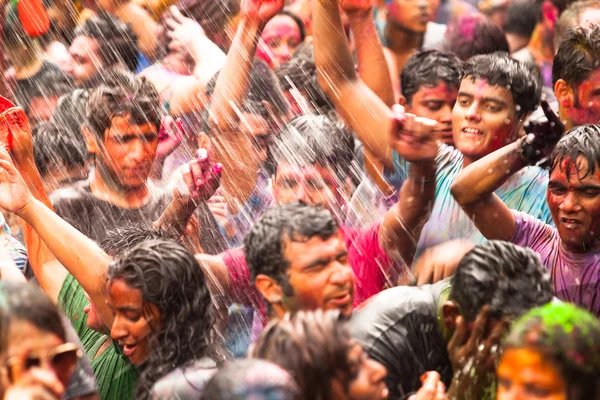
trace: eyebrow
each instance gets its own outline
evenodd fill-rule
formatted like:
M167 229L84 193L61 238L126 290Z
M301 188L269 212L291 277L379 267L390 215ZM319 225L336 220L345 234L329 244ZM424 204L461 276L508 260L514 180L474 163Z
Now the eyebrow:
M348 254L348 250L344 250L339 252L333 257L331 258L320 258L307 265L301 268L303 269L303 270L312 268L313 267L319 265L325 264L331 261L332 259L335 260L339 258Z
M507 107L507 103L499 98L495 97L483 97L480 101L487 102L494 102L500 104ZM464 96L465 97L473 98L476 97L472 94L460 91L459 92L457 96L458 97Z
M141 309L136 307L129 306L126 306L122 307L118 307L117 310L121 312L141 312Z
M585 184L583 185L578 186L574 189L579 190L586 190L591 189L600 190L600 185L589 184ZM559 186L566 187L567 185L561 182L551 180L548 185L551 186Z

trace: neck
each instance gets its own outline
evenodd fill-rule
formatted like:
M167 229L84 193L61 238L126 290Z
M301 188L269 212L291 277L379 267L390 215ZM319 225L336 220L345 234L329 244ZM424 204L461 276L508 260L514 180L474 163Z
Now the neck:
M600 251L600 238L597 239L590 243L582 245L575 246L571 246L561 240L562 245L565 250L570 253L575 254L583 254Z
M139 208L145 205L149 202L151 195L146 184L133 188L125 188L120 183L115 181L109 173L100 165L102 163L97 163L91 179L90 186L91 190L95 197L99 198L119 207L126 209L132 209Z
M544 62L552 62L554 58L553 39L553 34L544 28L542 24L537 24L533 32L528 45L528 48L537 62L543 61Z
M421 47L423 36L423 34L408 30L399 25L389 21L386 25L385 33L389 48L396 54L400 54L414 51Z

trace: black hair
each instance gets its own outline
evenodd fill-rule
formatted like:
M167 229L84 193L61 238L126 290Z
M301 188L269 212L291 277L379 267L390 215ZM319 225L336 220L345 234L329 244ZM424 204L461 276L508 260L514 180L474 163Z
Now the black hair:
M300 165L311 165L318 164L332 169L341 182L349 176L354 155L354 140L352 135L341 122L324 115L306 114L293 119L282 129L271 147L275 163L287 162L296 163Z
M287 16L294 20L298 28L300 35L300 41L303 43L306 37L306 32L305 25L303 21L300 17L290 10L288 9L284 9L277 14L278 15L282 15Z
M126 71L116 69L111 71L105 76L102 84L90 92L86 109L86 125L97 137L104 138L105 133L112 126L112 118L129 115L131 123L136 125L151 124L158 130L161 122L162 110L158 93L154 85L143 77L136 76Z
M15 320L20 320L25 321L33 325L40 330L58 336L63 342L66 341L66 335L62 321L58 310L56 306L43 292L40 288L28 283L5 281L0 280L0 354L3 354L7 349L9 340L18 340L21 338L15 337L8 337L11 322Z
M509 45L500 27L488 17L482 14L466 14L460 16L450 23L447 28L442 46L444 50L455 53L459 58L465 61L474 56L484 54L489 54L497 52L509 52Z
M98 45L100 57L107 68L119 63L123 63L129 71L135 72L138 62L138 55L139 49L137 44L138 38L131 25L123 22L117 17L105 12L103 12L89 18L75 29L75 36L84 36L94 39Z
M485 79L488 85L501 86L510 90L515 104L517 116L521 117L535 110L538 106L541 97L542 81L538 68L525 63L520 62L511 58L507 53L501 52L475 56L471 58L464 64L463 73L463 79Z
M302 202L294 202L289 204L276 207L268 210L250 230L244 239L244 246L246 261L254 281L257 275L263 274L276 280L285 290L289 290L287 272L291 262L285 258L285 253L286 242L306 241L316 236L326 240L333 236L340 228L328 209L318 206L308 205Z
M506 19L504 23L504 32L514 34L525 37L530 38L536 25L541 19L541 8L543 1L541 0L514 0L510 2L507 10Z
M70 168L85 167L88 156L86 147L79 137L73 135L67 130L52 123L41 123L36 126L33 136L34 159L36 166L42 177L46 175L51 165L61 161L63 167Z
M142 369L136 388L136 400L149 398L151 389L157 381L175 368L184 367L195 361L207 356L215 357L216 349L213 344L213 326L212 303L205 276L194 255L176 242L160 239L142 242L122 254L109 265L107 276L109 282L118 279L123 281L127 285L142 292L145 315L148 306L152 304L156 306L160 314L160 328L152 333L149 340L151 350L147 360Z
M568 131L558 143L555 148L550 158L551 162L551 171L558 166L560 170L565 172L568 179L572 171L573 165L577 172L583 172L578 160L582 156L587 162L587 170L584 175L579 175L581 179L595 174L596 166L600 164L600 126L589 124L587 125L577 126ZM564 166L563 161L567 161L568 165Z
M550 277L537 254L533 250L502 241L490 241L476 246L464 256L457 267L448 299L453 301L459 306L462 316L469 322L473 322L484 305L488 305L491 317L499 319L504 316L519 317L530 309L547 303L552 300L552 285Z
M67 130L73 136L78 138L81 142L85 144L85 139L81 130L86 121L86 107L88 95L88 91L82 88L78 88L64 95L59 99L50 121L56 125Z
M554 29L554 49L557 50L562 42L565 38L570 30L578 26L582 12L589 9L600 9L600 0L580 0L570 4L566 10L562 13L556 22Z
M331 387L332 380L338 378L347 392L351 378L351 367L348 357L352 344L350 333L346 323L341 319L338 311L326 311L318 310L311 312L300 311L291 316L287 314L284 320L276 320L267 326L251 350L250 356L254 358L261 358L276 363L291 373L295 378L302 393L302 399L321 400L327 400L332 398Z
M296 50L291 59L287 62L279 66L275 71L283 90L288 91L295 88L305 93L307 99L320 113L327 113L335 109L333 104L319 86L314 55L314 45L310 42L303 42Z
M400 75L400 82L402 94L409 105L412 103L413 95L423 87L435 87L438 83L443 82L450 88L456 88L459 86L462 69L462 62L454 53L436 50L421 50L410 57L406 63Z
M592 72L600 68L600 26L596 25L589 29L585 29L580 27L570 31L560 45L554 58L552 70L552 78L553 86L559 79L563 79L566 83L574 88L587 79Z
M228 363L213 376L204 388L201 400L243 400L249 398L267 400L300 400L298 387L292 376L285 370L279 366L265 360L251 359L244 359Z
M194 20L200 24L208 38L212 41L215 41L217 35L221 34L225 28L229 20L234 16L240 12L240 1L236 0L180 0L176 6L184 16Z
M157 231L149 228L138 226L123 226L107 231L105 236L101 241L100 246L106 253L112 257L117 257L126 251L146 241L164 239L178 241L175 238L162 231Z

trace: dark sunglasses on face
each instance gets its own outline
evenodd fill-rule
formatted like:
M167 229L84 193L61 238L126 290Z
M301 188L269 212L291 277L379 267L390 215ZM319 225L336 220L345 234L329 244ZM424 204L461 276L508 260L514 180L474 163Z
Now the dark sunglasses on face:
M82 355L82 353L78 346L72 343L66 343L56 347L50 351L38 352L31 352L24 361L24 365L18 366L21 361L21 357L17 356L10 357L3 368L7 370L8 374L8 380L14 384L15 374L17 367L24 371L44 365L50 365L53 369L61 374L72 374L78 362Z

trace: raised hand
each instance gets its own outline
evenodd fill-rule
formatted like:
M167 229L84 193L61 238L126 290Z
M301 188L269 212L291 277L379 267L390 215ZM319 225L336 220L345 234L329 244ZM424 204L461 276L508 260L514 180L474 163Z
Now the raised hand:
M158 161L163 161L179 146L186 136L186 132L180 119L174 120L172 117L168 116L163 119L160 127L159 140L156 156Z
M526 126L525 129L527 136L521 140L520 146L520 150L523 157L528 164L533 165L549 155L563 135L565 131L565 127L558 117L545 100L540 103L547 120L543 122L533 122Z
M247 18L258 22L265 23L283 9L284 4L284 0L242 0L241 9L242 15Z
M437 122L426 118L418 117L413 114L405 113L403 106L395 105L393 108L394 113L391 143L391 147L398 153L400 157L411 163L425 163L434 162L437 154L439 138L439 132L436 131Z
M0 148L0 207L10 212L20 215L20 212L25 209L27 205L31 203L34 199L32 195L20 174L15 167L6 148Z
M445 386L441 380L438 372L432 371L427 371L421 378L422 386L416 394L410 396L408 400L447 400L445 392Z
M219 187L222 173L222 165L219 163L213 164L210 159L207 150L203 149L199 149L194 160L183 166L182 171L182 178L176 189L175 196L187 197L196 202L201 202L206 201L211 198Z
M348 14L370 14L372 10L373 5L372 0L339 0L340 8Z
M177 51L187 55L188 49L192 48L197 41L205 35L204 31L200 25L195 21L182 15L180 11L175 6L171 6L168 13L169 17L166 19L167 33L171 41L169 44L169 48L173 51Z
M0 143L5 145L15 161L19 165L25 161L29 161L33 162L33 155L32 132L28 119L23 109L14 105L12 102L0 96Z

